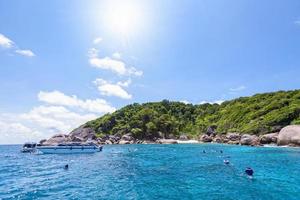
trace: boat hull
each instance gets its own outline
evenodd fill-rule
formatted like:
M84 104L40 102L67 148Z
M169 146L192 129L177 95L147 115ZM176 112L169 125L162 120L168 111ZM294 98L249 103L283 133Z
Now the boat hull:
M37 150L42 153L45 154L70 154L87 153L94 153L102 151L102 147L94 146L40 146L42 147L37 147Z

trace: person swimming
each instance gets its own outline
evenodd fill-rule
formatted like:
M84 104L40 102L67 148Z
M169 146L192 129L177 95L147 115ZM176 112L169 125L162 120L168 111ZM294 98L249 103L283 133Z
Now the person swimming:
M203 153L206 153L205 149L204 151L203 149Z
M223 152L223 150L220 150L221 155Z
M229 163L230 165L230 161L228 160L224 160L224 162L223 160L224 164L228 165Z
M69 166L67 163L64 167L65 170L68 170Z
M245 171L245 172L248 176L252 177L254 173L254 170L252 168L248 167L247 167Z

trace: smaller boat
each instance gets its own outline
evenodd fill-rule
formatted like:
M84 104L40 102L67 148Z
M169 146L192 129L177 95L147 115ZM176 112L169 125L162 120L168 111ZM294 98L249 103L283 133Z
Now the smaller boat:
M32 142L28 142L24 144L21 150L22 153L34 153L36 150L37 144Z
M83 153L92 153L101 152L103 147L95 144L87 144L73 143L69 143L67 144L59 144L55 146L37 146L36 148L38 153L49 154L64 154Z

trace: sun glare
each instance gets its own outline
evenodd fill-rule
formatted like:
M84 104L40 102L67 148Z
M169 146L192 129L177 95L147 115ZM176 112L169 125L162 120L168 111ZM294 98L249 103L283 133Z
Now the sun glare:
M142 18L142 13L137 1L126 1L122 0L124 1L109 1L108 6L107 4L108 9L104 13L104 22L108 27L110 29L114 32L121 33L119 34L125 35L125 36L135 32L140 27Z

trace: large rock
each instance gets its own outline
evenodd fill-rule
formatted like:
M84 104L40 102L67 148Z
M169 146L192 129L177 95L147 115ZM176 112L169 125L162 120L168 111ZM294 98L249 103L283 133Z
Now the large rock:
M39 141L39 144L42 145L47 141L47 139L43 139Z
M177 140L173 139L161 139L157 140L157 143L162 144L177 144L178 143Z
M105 144L110 144L108 145L114 144L109 140L107 140L106 139Z
M240 143L242 145L258 145L259 143L259 138L255 135L253 135L245 134L241 136Z
M229 141L239 141L241 137L239 133L228 133L227 132L226 137Z
M121 139L117 136L111 135L109 135L109 139L107 140L109 140L114 144L118 143L120 140Z
M209 126L206 132L206 135L211 136L215 136L216 135L215 128L217 127L213 126Z
M182 135L179 136L179 140L188 140L189 139L187 135L182 134Z
M211 136L204 134L200 137L200 141L205 142L212 142L213 140L213 138Z
M59 144L66 143L71 141L70 137L67 135L61 134L57 134L51 137L51 138L44 142L43 143L42 145L49 146L54 146Z
M218 143L222 143L223 141L222 137L220 135L216 135L213 139L213 142Z
M167 139L169 139L176 140L176 136L175 138L174 134L167 134L166 140Z
M285 127L280 131L278 136L277 143L279 145L285 145L296 146L300 146L300 125L292 125Z
M72 140L71 138L72 142L84 142L84 139L80 137L75 136L74 138L73 136Z
M277 143L278 133L271 133L263 135L260 137L260 143L263 144L273 144L271 143L275 144Z
M81 138L82 138L83 141L90 140L95 140L96 138L96 134L94 130L94 129L86 127L81 126L81 127L78 128L72 131L69 135L69 136L71 139L72 140L76 138L74 137Z
M133 138L131 133L129 133L124 135L120 138L122 139L120 140L131 141L135 139Z
M120 140L118 144L131 144L131 142L126 140Z
M226 143L228 144L235 145L239 145L240 143L240 141L236 140L237 141L232 141L230 140Z

